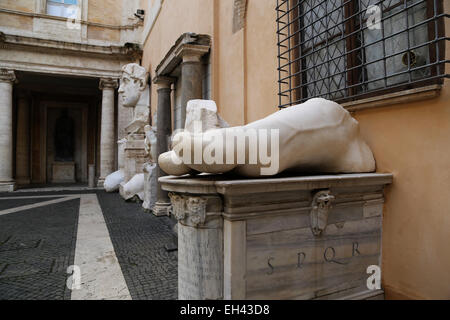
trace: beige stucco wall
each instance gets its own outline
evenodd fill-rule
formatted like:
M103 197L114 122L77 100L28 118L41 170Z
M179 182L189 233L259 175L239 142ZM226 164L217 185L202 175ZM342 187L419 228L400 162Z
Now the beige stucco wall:
M26 12L34 12L35 8L35 0L3 0L1 1L0 2L0 7L9 9L14 10Z
M0 13L0 26L2 26L21 30L32 31L33 27L33 18L28 16L20 16L18 15L1 12Z
M142 61L142 65L148 69L152 79L155 74L155 70L158 65L175 42L183 33L189 32L212 35L213 31L213 7L214 1L210 0L183 0L171 1L166 0L163 3L158 16L144 45L144 53ZM157 86L152 85L152 94L151 98L152 104L152 113L156 112L157 96ZM149 2L145 12L150 12L152 6L157 2L154 0ZM150 16L146 14L146 20Z
M362 132L375 154L378 172L392 172L394 176L394 184L387 188L383 227L383 282L389 297L432 298L450 298L450 251L448 247L450 240L450 151L448 139L450 135L450 86L447 82L439 98L426 101L405 104L355 113L355 117L360 123Z
M117 26L121 24L122 19L123 1L121 0L107 0L95 1L90 0L88 3L88 21L93 22L105 24L113 25Z
M228 122L234 125L239 125L254 121L277 111L277 60L276 23L275 1L267 1L249 0L247 5L246 28L232 34L233 1L218 1L217 30L215 44L218 48L217 59L214 65L216 69L215 76L215 91L220 113Z
M377 172L392 172L394 176L394 184L387 189L383 228L383 282L388 298L401 298L450 299L450 162L449 138L450 134L450 82L446 79L440 96L434 99L364 111L355 113L356 119L360 122L362 133L372 148L377 162ZM450 42L446 40L446 58L450 59ZM446 36L450 31L450 19L446 19ZM449 13L450 3L444 1L445 5L444 11ZM450 67L447 63L446 73L450 75Z

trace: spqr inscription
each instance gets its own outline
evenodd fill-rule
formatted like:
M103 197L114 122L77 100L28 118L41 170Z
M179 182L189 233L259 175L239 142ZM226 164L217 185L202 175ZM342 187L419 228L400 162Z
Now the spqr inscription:
M350 261L348 262L339 261L337 257L336 251L334 247L330 246L325 249L323 253L323 258L324 262L329 263L333 263L341 265L346 265L350 263ZM297 255L297 269L301 269L308 258L306 252L299 252ZM274 274L275 270L274 264L275 258L270 256L267 261L268 270L266 273L268 276ZM352 242L352 257L356 257L362 254L359 250L359 242Z

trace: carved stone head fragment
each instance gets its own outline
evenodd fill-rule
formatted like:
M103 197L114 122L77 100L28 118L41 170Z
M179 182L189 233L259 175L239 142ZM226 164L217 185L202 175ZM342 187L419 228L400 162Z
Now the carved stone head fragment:
M128 107L135 107L139 100L142 93L145 89L147 85L148 74L145 68L135 63L125 65L122 69L122 75L118 92L121 94L123 106Z

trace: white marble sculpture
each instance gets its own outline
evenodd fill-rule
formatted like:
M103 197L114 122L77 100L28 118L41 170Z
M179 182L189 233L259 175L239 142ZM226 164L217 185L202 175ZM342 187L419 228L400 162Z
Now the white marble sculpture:
M240 127L214 129L203 132L182 132L175 135L173 139L173 150L160 156L159 163L161 169L170 175L181 175L186 174L193 170L206 173L224 173L232 171L239 175L247 177L257 177L273 175L286 171L308 174L313 173L348 173L371 172L375 171L375 161L371 150L361 137L358 122L341 106L334 102L320 98L313 98L304 103L281 110L265 118ZM195 157L196 147L200 150L200 158L213 149L214 158L224 161L216 161L212 163L201 158L199 162L193 161ZM243 149L239 148L239 143L233 143L243 135L246 142ZM256 150L267 152L266 157L252 157ZM237 158L243 155L246 162L241 163ZM256 137L249 134L257 132ZM267 144L262 143L265 139ZM248 161L253 158L253 162Z
M217 107L215 102L211 100L190 100L187 105L186 112L186 117L185 128L182 132L192 133L199 132L205 132L216 129L229 128L228 123L222 119L218 113ZM180 176L189 173L194 173L197 171L183 163L174 163L172 159L178 158L174 150L171 151L161 154L158 159L158 163L160 164L162 170L171 175Z
M134 175L132 179L131 179L126 183L120 186L120 193L122 197L126 200L130 200L136 196L141 200L143 201L144 199L144 173L140 173L142 174L138 174Z
M125 65L122 69L122 75L118 92L121 96L123 106L129 108L133 108L133 119L130 124L127 125L126 130L129 134L140 132L143 133L143 129L149 122L149 93L147 81L148 77L148 74L145 68L135 63Z
M118 190L123 198L128 199L139 193L142 196L144 186L140 187L141 183L139 178L133 179L136 175L143 174L143 167L146 160L144 140L145 139L144 130L145 126L149 123L149 115L150 105L149 103L148 76L146 69L134 63L125 65L122 69L122 74L120 82L119 92L122 105L127 108L133 108L133 119L125 128L127 136L119 141L119 170L106 178L105 183L108 182L105 187L105 190L111 192ZM130 192L137 192L130 196Z
M148 125L144 127L145 135L145 151L148 156L149 161L144 164L144 191L143 208L147 211L151 211L153 208L157 200L157 180L158 176L157 165L157 152L156 148L157 142L157 138L156 134L157 128L157 120L155 115L153 121L153 126Z

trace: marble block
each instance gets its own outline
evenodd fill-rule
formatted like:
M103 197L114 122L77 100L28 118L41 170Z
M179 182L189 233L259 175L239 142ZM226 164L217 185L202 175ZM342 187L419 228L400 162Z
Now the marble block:
M75 173L75 163L73 162L54 162L52 165L52 183L74 183L76 182Z
M390 174L365 173L258 179L235 179L221 175L200 175L196 177L163 177L158 179L163 189L169 192L173 215L178 219L178 265L179 299L230 299L234 300L295 299L378 299L384 296L383 288L369 288L367 284L369 277L368 268L374 266L381 271L381 239L384 196L383 191L385 185L392 183L394 177Z
M157 198L157 187L158 189L157 180L158 176L157 167L157 163L146 163L144 166L144 197L143 208L147 211L151 211L155 205Z
M127 182L137 174L143 173L143 165L147 162L148 158L146 154L145 147L145 135L139 135L139 137L135 136L130 140L125 143L124 150L124 171L125 177L124 181Z

